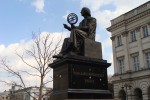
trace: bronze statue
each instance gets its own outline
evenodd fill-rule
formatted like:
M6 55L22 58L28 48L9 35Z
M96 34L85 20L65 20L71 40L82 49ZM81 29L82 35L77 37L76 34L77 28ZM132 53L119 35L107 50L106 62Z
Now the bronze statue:
M70 38L65 38L60 54L54 56L54 58L62 58L63 56L64 55L70 52L74 52L72 53L80 55L81 54L81 50L84 42L84 38L85 39L87 38L95 41L96 24L96 19L92 17L91 18L91 13L89 8L85 7L83 7L81 11L81 15L85 18L80 22L79 26L74 26L72 23L70 28L68 25L64 24L64 28L70 31L71 31Z

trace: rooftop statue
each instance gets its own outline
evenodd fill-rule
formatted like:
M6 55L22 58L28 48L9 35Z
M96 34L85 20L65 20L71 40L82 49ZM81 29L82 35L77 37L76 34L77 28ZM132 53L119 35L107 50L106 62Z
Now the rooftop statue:
M68 19L67 19L71 26L69 26L66 24L64 24L64 28L70 31L71 33L69 38L65 38L64 41L61 51L58 55L52 56L55 58L61 58L65 55L69 53L75 54L77 55L81 55L83 50L82 49L84 48L82 48L84 44L84 39L89 39L95 41L96 25L96 19L92 17L91 18L91 13L89 8L85 7L84 6L81 10L81 15L82 15L84 19L79 23L79 26L77 26L73 25L77 22L77 18L76 14L72 13L68 15Z

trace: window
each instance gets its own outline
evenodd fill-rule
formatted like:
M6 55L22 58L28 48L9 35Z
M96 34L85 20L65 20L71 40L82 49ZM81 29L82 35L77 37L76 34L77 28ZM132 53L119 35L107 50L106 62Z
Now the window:
M25 96L25 100L30 100L30 96L26 94Z
M137 56L133 56L133 67L134 71L138 71L139 69L139 57Z
M143 37L147 37L148 35L148 30L147 26L148 25L142 27L143 34Z
M150 68L150 52L146 52L148 53L145 53L146 59L147 68Z
M119 68L120 74L124 73L124 59L120 59L119 61L118 59L119 64Z
M121 36L122 35L117 36L117 42L118 46L121 46L122 45L122 41Z
M131 33L131 42L137 41L136 40L136 32L135 31L131 31L130 35Z

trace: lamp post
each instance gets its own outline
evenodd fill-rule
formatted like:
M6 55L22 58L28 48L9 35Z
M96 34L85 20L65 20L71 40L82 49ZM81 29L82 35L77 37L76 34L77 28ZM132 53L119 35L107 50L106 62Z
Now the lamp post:
M128 100L128 94L127 89L129 88L130 90L132 86L128 83L125 83L122 87L123 91L125 87L126 96L126 100Z

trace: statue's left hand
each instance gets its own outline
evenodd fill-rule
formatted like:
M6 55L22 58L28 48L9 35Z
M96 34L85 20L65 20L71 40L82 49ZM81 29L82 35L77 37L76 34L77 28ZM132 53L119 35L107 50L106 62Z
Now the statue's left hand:
M70 27L68 25L64 24L63 23L64 27L64 28L68 29Z
M64 24L63 23L64 28L69 30L70 32L71 30L71 29L68 25Z

